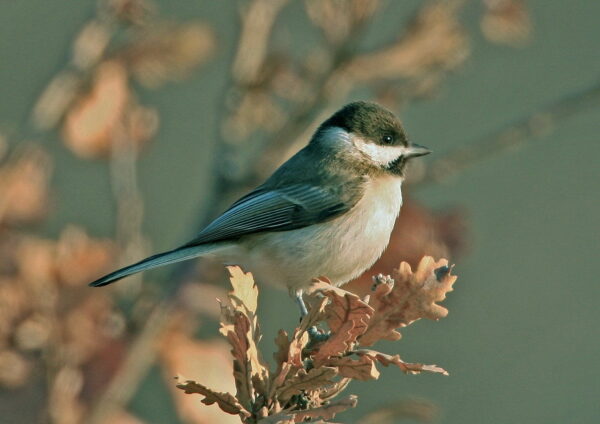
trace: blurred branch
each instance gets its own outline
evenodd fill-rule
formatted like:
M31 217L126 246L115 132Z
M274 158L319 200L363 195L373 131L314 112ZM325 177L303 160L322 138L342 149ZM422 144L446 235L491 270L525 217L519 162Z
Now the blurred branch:
M236 53L232 67L232 76L234 81L241 85L248 85L257 81L267 55L268 43L275 20L283 8L288 2L288 0L255 0L244 6L245 10L240 12L242 15L242 26Z
M123 127L115 132L112 143L110 166L111 186L116 203L117 214L116 233L117 242L123 253L120 262L121 266L131 262L144 255L144 240L142 234L142 227L144 206L142 196L137 183L137 150L134 142L128 138L127 132ZM142 278L138 274L134 280L138 288Z
M123 408L135 393L141 380L143 379L154 362L158 353L157 342L163 331L171 322L172 313L175 309L173 302L163 301L156 305L146 319L145 324L129 347L125 358L116 373L91 409L86 419L88 424L105 424L117 412Z
M428 167L420 180L413 182L422 185L442 182L462 172L477 163L498 154L504 153L517 148L534 139L550 134L557 125L570 118L600 105L600 81L582 91L566 96L537 110L519 119L515 122L488 135L475 140L470 143L463 144L445 154L440 158L433 161Z

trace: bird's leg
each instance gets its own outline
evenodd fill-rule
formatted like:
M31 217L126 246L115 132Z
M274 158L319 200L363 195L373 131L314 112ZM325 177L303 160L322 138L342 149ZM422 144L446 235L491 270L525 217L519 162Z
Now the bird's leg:
M295 295L295 299L300 309L301 319L308 315L308 311L305 303L303 299L303 292L299 290L300 291L296 291Z
M310 340L309 344L319 343L325 341L329 338L329 334L320 332L316 326L312 326L307 329ZM307 315L308 315L308 311L305 303L303 299L303 292L299 290L295 292L295 299L300 308L301 320Z

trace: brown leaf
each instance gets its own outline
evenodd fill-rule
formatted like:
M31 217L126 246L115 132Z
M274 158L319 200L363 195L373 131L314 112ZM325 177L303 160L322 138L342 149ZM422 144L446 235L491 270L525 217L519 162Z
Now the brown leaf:
M331 302L326 309L327 317L327 321L332 333L328 339L319 348L313 357L316 362L322 361L332 356L338 356L349 350L356 341L358 337L365 333L370 319L374 310L357 296L344 290L332 286L325 282L318 280L313 285L311 290L315 290L327 296Z
M232 414L238 414L244 417L248 417L251 415L238 401L234 396L228 393L216 392L209 389L201 384L191 380L185 380L185 382L176 384L178 388L184 390L186 394L196 393L205 397L201 402L209 406L215 403L225 412ZM178 376L178 380L183 379Z
M234 358L234 374L237 390L237 397L244 406L249 408L257 392L265 396L269 381L269 371L260 356L257 346L260 336L257 320L255 315L258 292L251 274L245 274L237 267L229 267L233 289L228 295L231 306L221 305L221 326L220 331L228 340L232 347L232 354Z
M303 360L302 356L303 350L307 345L309 340L307 329L323 319L325 314L325 309L328 299L324 298L316 301L309 309L309 313L302 320L300 324L295 330L287 350L287 357L278 369L272 378L271 387L271 397L276 389L280 387L290 372L294 372L303 367ZM284 356L286 353L280 351L280 355Z
M328 386L333 384L332 380L337 374L337 369L330 367L320 367L318 368L314 368L308 371L301 369L296 376L287 379L281 387L276 391L277 398L284 402L290 399L294 395L298 394L303 390L311 390L318 389L324 386Z
M399 355L390 355L375 351L366 349L363 349L353 352L360 356L367 356L387 367L391 364L399 367L404 372L408 374L418 374L422 372L441 373L439 374L448 375L448 372L442 368L435 365L428 365L416 363L409 363L402 361Z
M17 158L0 169L0 222L17 223L28 223L42 219L48 209L49 197L48 183L53 166L48 155L39 148L28 147L23 149Z
M280 329L276 338L275 343L278 348L278 350L273 354L277 368L276 374L279 374L284 363L288 361L289 353L291 344L286 331L282 329Z
M15 388L26 384L32 369L32 364L27 361L23 356L12 350L2 350L0 353L0 387Z
M481 28L484 35L487 39L493 42L515 46L521 46L530 40L532 29L531 21L527 7L523 0L484 0L484 4L486 9L481 21Z
M323 388L319 393L319 397L322 402L327 402L339 395L348 385L352 379L344 377L342 378L333 385L332 386Z
M57 245L56 254L56 267L61 283L72 286L80 286L106 271L112 265L114 253L114 245L108 240L95 240L89 237L83 229L73 226L67 226L62 232Z
M344 377L365 381L378 379L380 374L375 365L374 358L367 355L361 355L358 359L354 359L348 356L341 358L331 358L326 362L327 366L337 367L340 375Z
M230 282L233 288L233 292L230 292L229 296L236 309L242 307L242 305L251 313L255 314L257 309L258 295L258 290L251 273L244 273L239 266L228 266L227 268L230 274Z
M350 1L328 0L310 0L305 2L305 6L308 16L315 25L320 29L331 44L336 45L342 42L350 36L356 29L376 12L380 3L378 0L358 0Z
M408 263L402 262L398 269L394 271L393 277L395 282L379 284L370 298L369 303L375 310L370 322L369 327L359 341L362 346L369 346L381 339L392 340L397 340L401 338L401 334L394 329L404 327L421 318L427 318L436 320L446 316L449 311L435 303L445 299L446 293L450 291L457 277L450 274L451 270L446 259L441 259L437 262L427 256L421 260L417 269L414 273Z
M125 62L136 78L143 84L150 87L156 87L170 80L176 80L186 77L198 65L208 59L214 50L216 42L213 30L205 24L196 22L186 24L153 26L151 30L140 32L138 37L117 56Z
M112 145L112 139L119 128L123 123L123 118L130 95L128 84L127 73L123 65L116 61L108 61L98 66L94 79L91 91L82 96L80 100L68 111L63 128L65 142L72 151L83 158L105 157L110 152Z
M404 200L400 214L393 229L388 247L374 266L358 278L344 286L345 289L358 295L362 298L366 295L371 293L373 283L372 276L380 273L385 275L398 266L399 261L406 261L413 267L417 267L424 255L445 258L450 256L455 257L467 248L468 229L465 221L464 212L459 209L441 212L432 210L420 204L409 196L403 196Z
M267 369L261 362L252 329L252 325L248 317L239 311L234 311L227 307L222 307L224 311L221 320L221 333L225 335L232 347L231 352L234 358L234 374L237 390L237 396L244 405L248 407L254 398L255 392L253 384L253 377L258 376L265 382L268 375Z
M458 18L458 10L460 6L457 2L435 2L427 4L422 8L408 27L407 32L400 37L396 42L379 50L359 55L351 62L347 69L350 78L354 83L372 81L378 79L391 79L416 77L434 69L446 69L455 67L466 59L468 51L468 40Z

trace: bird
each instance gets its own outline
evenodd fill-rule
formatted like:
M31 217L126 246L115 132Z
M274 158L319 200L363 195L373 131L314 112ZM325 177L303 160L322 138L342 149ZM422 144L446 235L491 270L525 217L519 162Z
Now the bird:
M262 184L238 200L197 234L192 240L174 249L157 254L103 276L88 285L96 287L108 285L134 273L202 256L215 256L225 263L238 265L250 270L258 281L264 281L287 288L299 304L302 316L307 313L302 295L316 277L325 276L334 286L340 286L359 276L373 265L385 250L402 205L402 188L407 164L411 159L431 153L428 148L410 142L400 121L391 111L373 102L359 101L347 104L322 123L305 146L283 164Z

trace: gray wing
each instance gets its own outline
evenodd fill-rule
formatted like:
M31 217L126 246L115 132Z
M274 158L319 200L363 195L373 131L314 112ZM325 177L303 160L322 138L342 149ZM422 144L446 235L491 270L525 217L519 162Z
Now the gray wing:
M189 246L230 239L234 239L247 234L271 231L285 231L299 228L331 219L344 213L353 207L359 196L353 196L353 199L344 201L336 192L307 184L298 184L281 188L273 189L259 188L237 201L225 212L205 228L196 238L184 246Z

